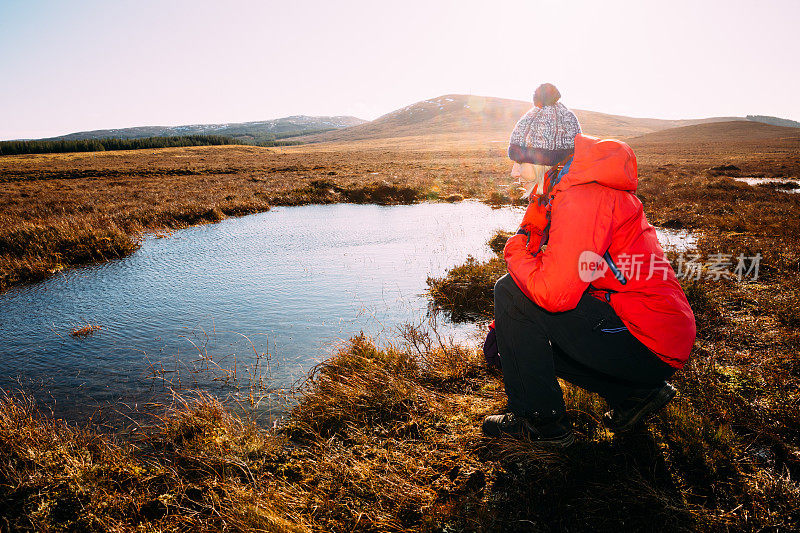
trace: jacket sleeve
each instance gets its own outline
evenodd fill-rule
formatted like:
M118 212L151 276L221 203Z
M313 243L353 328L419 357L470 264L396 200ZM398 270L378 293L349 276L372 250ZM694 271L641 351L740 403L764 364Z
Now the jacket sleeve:
M546 207L538 204L538 201L534 200L528 206L521 222L519 229L525 231L530 235L529 242L534 243L537 247L541 240L544 228L547 224L546 211Z
M518 234L507 241L504 254L509 272L519 287L534 303L551 312L559 312L574 309L590 282L581 280L579 273L579 260L583 252L590 251L602 257L611 243L613 200L599 185L589 184L582 186L574 186L558 195L553 200L548 246L545 251L534 257L526 247L526 237ZM537 249L531 240L533 253Z

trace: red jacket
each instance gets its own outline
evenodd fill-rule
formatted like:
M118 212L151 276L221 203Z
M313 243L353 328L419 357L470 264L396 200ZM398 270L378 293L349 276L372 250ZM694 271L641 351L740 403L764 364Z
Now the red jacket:
M638 184L636 158L629 146L622 142L577 135L573 160L550 193L547 208L532 201L522 223L531 234L530 238L520 233L507 241L504 253L509 272L522 291L539 306L551 312L572 310L587 289L610 304L631 333L664 361L678 369L684 365L692 348L696 333L694 315L657 239L655 229L647 221L640 200L633 194ZM548 209L550 217L547 247L540 251L541 235L546 223ZM625 282L602 258L607 251Z

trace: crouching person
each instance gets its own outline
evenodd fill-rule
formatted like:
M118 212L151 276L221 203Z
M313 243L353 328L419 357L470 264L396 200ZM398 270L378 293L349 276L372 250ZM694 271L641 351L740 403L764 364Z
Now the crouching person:
M511 136L509 155L514 162L512 172L531 199L519 232L508 240L504 252L509 273L496 283L494 332L508 401L508 413L486 417L482 430L489 436L513 435L551 446L569 446L574 439L557 376L604 397L610 408L605 417L606 425L615 432L625 431L666 405L676 393L667 380L685 364L695 339L694 315L636 195L637 171L635 155L626 143L582 135L576 116L558 101L560 95L553 85L545 84L535 91L534 107L519 120Z

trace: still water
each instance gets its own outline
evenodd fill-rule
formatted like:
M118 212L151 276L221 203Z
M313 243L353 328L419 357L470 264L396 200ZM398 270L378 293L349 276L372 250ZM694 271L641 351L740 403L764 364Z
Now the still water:
M263 376L268 389L287 388L332 353L338 343L362 331L381 340L396 338L401 324L422 322L427 314L426 277L439 276L471 255L483 261L492 255L486 243L497 229L514 230L523 214L519 208L493 209L479 202L453 204L427 203L407 206L339 205L276 208L272 211L178 231L165 238L148 237L137 252L125 259L61 273L41 283L17 287L0 296L0 389L23 389L45 403L57 416L80 420L98 411L105 415L123 405L133 411L144 402L164 399L171 389L195 388L221 394L235 390L230 378L236 374L240 387L254 382L253 376ZM441 333L463 339L475 333L475 325L438 324ZM658 231L664 245L681 248L692 244L692 236ZM72 329L88 323L100 325L102 329L83 339L70 336Z
M15 288L0 296L0 388L23 388L50 405L58 416L80 419L96 409L122 403L132 405L161 397L171 388L196 387L217 392L231 387L223 381L235 368L241 381L248 380L257 360L271 387L287 387L330 354L336 343L361 332L384 339L396 338L398 325L423 321L427 314L426 277L443 275L447 269L464 261L468 254L484 260L492 255L486 243L497 229L515 229L523 213L515 208L492 209L476 201L456 204L421 204L406 206L340 205L275 208L268 212L178 231L166 238L148 238L137 252L125 259L61 273L43 282ZM101 329L83 340L69 336L74 327L88 323L100 325ZM474 326L443 325L443 330L450 335L467 336Z
M776 188L775 191L785 193L800 193L800 187L797 187L797 181L795 180L783 178L771 178L741 177L734 177L734 179L752 186L758 186L764 184L776 183L781 184L788 184L793 186L793 188Z

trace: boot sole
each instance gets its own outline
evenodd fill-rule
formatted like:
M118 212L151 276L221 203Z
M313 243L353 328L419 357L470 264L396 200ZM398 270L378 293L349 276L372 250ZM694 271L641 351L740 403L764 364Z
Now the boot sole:
M539 439L533 439L526 437L525 440L533 446L547 448L566 448L572 445L575 441L574 432L570 431L570 432L561 437L543 440Z
M532 445L541 447L564 448L568 447L574 443L575 439L574 431L570 431L562 436L554 438L540 439L533 438L524 432L504 432L500 430L491 430L487 431L485 424L482 428L483 433L486 437L495 438L500 438L509 437L525 441Z
M675 396L677 391L672 386L668 384L657 391L651 400L643 402L642 406L632 415L630 419L623 424L619 425L613 425L608 418L604 416L608 428L612 431L616 433L627 431L641 421L645 420L655 414L670 402Z

